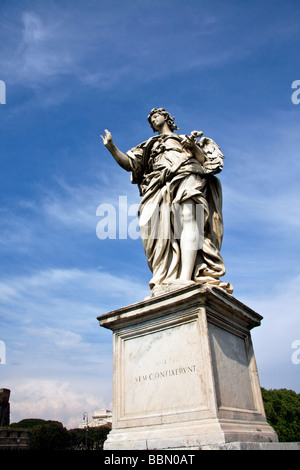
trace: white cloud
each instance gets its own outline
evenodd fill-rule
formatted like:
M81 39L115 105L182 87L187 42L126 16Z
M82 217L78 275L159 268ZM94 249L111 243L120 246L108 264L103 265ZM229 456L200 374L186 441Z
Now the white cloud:
M252 54L275 34L273 30L260 35L258 40L250 31L241 42L227 40L225 46L220 40L228 30L227 26L211 8L198 15L198 4L187 9L177 5L176 11L170 11L168 5L150 5L146 4L126 6L126 12L121 6L94 4L83 10L80 3L73 1L73 9L67 8L61 3L53 3L46 8L42 6L15 8L14 15L19 21L10 23L10 35L15 39L7 44L2 64L10 83L16 83L35 88L45 85L55 87L57 79L69 78L69 90L49 89L43 95L48 104L58 101L73 91L78 80L84 84L106 90L121 83L125 86L131 83L138 83L174 75L176 73L214 69L229 63L236 62ZM184 34L178 36L177 32L183 28ZM251 43L251 48L245 47L245 43ZM161 12L158 16L156 8ZM181 7L181 15L177 14Z
M93 390L88 390L88 383L76 384L65 381L35 378L27 380L14 380L12 384L11 397L11 422L17 422L22 419L27 418L38 418L61 421L68 429L78 427L82 420L83 412L88 412L89 416L97 409L102 408L111 407L111 403L107 403L102 397Z
M32 241L32 228L25 222L24 217L20 217L16 212L7 207L2 207L0 210L0 225L1 229L0 236L0 248L8 249L12 246L15 250L22 251L27 251L28 247Z
M84 411L91 413L98 408L111 406L112 368L112 336L111 331L99 327L96 317L113 309L140 300L147 294L145 287L136 279L122 278L122 283L117 275L97 271L73 269L55 269L33 273L28 275L10 277L2 280L0 292L1 316L0 339L6 343L6 364L1 366L1 384L12 391L11 412L13 421L31 417L60 420L68 427L78 425Z
M55 189L43 190L40 210L45 216L66 227L73 228L80 230L95 230L98 220L96 216L97 207L101 204L113 204L118 209L119 198L120 194L120 188L126 186L125 194L128 199L128 204L132 204L138 200L137 188L132 188L130 182L130 177L128 173L124 173L120 170L117 174L108 179L106 175L99 174L98 178L93 177L93 184L83 184L71 185L61 178L56 179Z
M52 328L43 326L42 328L38 328L30 327L32 328L24 327L23 331L27 337L38 337L41 342L47 342L52 345L56 348L65 349L71 350L80 348L82 354L83 345L81 343L82 339L80 335L71 331L64 330L60 328Z
M120 209L119 204L119 195L126 196L127 208L139 202L138 188L130 183L130 173L120 171L110 177L104 172L92 175L83 175L79 183L71 183L61 177L53 177L47 185L40 186L36 184L33 199L10 201L7 207L0 208L0 249L4 255L17 253L21 256L32 256L39 260L39 253L44 252L47 245L49 254L52 250L56 253L67 253L70 249L82 251L82 246L78 246L78 237L83 234L97 241L97 224L101 219L97 214L97 208L102 204L109 204L113 206L118 214ZM134 217L128 217L128 224ZM124 191L119 189L124 187Z
M123 276L121 284L117 273L115 274L89 269L85 270L75 269L50 269L20 276L7 277L1 281L0 300L4 309L11 310L10 316L17 317L22 310L24 319L24 313L38 322L45 321L58 325L67 325L71 319L76 322L81 319L85 320L84 311L90 317L100 310L104 313L105 309L109 309L118 298L127 303L139 298L146 291L146 287L136 279Z
M55 47L53 50L50 44L56 43L58 30L57 25L51 21L46 24L38 15L32 12L25 12L22 17L23 25L23 36L20 51L22 58L22 67L20 72L22 76L32 81L36 80L40 80L44 77L65 73L66 69L68 70L71 62L71 56L62 48Z

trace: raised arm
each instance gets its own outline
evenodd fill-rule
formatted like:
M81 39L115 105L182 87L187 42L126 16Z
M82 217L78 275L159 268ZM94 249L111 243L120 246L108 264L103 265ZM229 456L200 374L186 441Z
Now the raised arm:
M105 134L104 138L101 134L101 137L105 146L109 151L120 166L127 171L131 171L130 158L116 147L113 141L111 133L106 129L105 130Z

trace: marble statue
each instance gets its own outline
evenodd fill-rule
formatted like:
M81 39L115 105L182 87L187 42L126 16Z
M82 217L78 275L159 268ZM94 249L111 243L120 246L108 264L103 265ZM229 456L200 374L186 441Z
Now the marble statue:
M141 197L139 212L139 228L148 264L153 276L149 283L152 296L180 287L194 283L209 284L223 288L229 293L233 292L232 284L219 280L225 273L225 267L220 251L223 234L222 205L222 190L220 181L215 175L222 170L224 157L216 143L211 139L203 136L203 132L193 131L189 136L173 132L180 129L175 125L175 119L163 108L153 108L147 118L153 131L158 133L130 150L125 154L116 147L110 132L106 128L104 138L101 134L103 142L118 164L132 175L132 182L138 185Z

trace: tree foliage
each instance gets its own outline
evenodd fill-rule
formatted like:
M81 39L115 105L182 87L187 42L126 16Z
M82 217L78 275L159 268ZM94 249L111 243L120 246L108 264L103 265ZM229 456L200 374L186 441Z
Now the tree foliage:
M94 427L88 428L88 430L84 429L72 429L69 431L71 442L71 448L75 450L103 450L103 445L111 428L111 425L102 425L104 426Z
M57 421L38 419L24 419L17 423L13 423L8 427L15 429L22 429L31 431L30 446L31 450L49 451L58 450L103 450L103 445L112 426L108 425L88 428L88 430L79 428L68 430L64 428L61 422Z
M30 430L34 427L40 425L51 424L53 423L62 424L58 421L48 420L33 418L27 418L29 419L24 419L16 423L11 423L9 427L15 429L21 429Z
M32 427L31 432L30 445L30 449L35 450L43 451L64 450L68 448L70 443L70 437L68 432L66 428L64 428L62 424L57 422L49 422L51 423L40 424Z
M280 442L300 442L300 395L293 391L285 389L269 390L262 388L262 394L267 420L276 432Z

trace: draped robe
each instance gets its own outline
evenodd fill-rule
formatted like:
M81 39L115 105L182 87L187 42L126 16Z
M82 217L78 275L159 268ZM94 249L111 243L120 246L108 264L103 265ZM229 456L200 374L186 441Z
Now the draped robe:
M200 140L205 144L201 148L206 160L201 164L191 150L184 147L182 141L185 136L172 133L155 136L126 152L131 161L132 182L138 185L141 197L139 212L139 224L141 236L148 264L153 276L149 284L152 290L159 286L170 285L180 277L181 265L180 235L181 231L180 220L180 209L183 202L193 200L198 208L199 219L204 219L199 225L201 243L197 249L197 255L192 277L194 282L211 284L222 287L230 293L234 290L229 283L221 282L219 278L225 274L225 267L220 251L223 234L222 205L222 192L220 180L214 175L222 170L224 158L218 147L211 139L205 138Z

